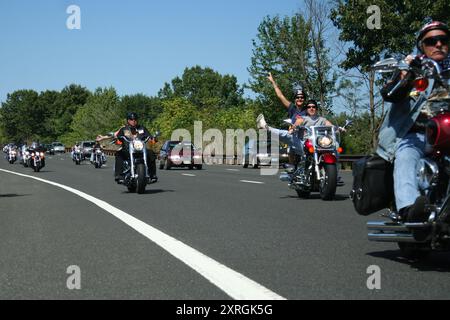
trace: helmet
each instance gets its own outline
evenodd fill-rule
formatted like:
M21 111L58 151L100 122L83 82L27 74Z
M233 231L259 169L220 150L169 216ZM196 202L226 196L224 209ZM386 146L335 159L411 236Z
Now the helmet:
M433 30L442 30L450 36L450 30L448 26L444 23L439 21L433 21L424 25L421 30L420 30L418 35L416 44L419 51L422 52L422 40L426 33Z
M138 116L137 113L133 112L128 112L127 115L127 120L138 120Z
M310 99L310 101L309 99L305 105L304 104L304 109L306 110L308 105L315 105L316 109L318 109L318 104L316 100Z

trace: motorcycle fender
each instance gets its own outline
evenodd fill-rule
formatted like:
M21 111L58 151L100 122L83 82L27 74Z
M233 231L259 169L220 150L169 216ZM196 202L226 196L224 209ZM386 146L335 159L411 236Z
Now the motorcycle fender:
M321 155L321 161L319 162L323 162L322 161L327 164L333 164L337 163L337 159L335 155L330 153L326 153L326 154Z

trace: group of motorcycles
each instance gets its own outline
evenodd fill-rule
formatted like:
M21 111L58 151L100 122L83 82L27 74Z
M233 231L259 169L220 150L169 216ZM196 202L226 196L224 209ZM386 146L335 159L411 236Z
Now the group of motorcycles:
M33 169L33 171L38 172L45 166L45 150L38 146L32 146L28 147L24 146L20 148L12 144L10 144L4 147L3 151L6 155L6 158L10 164L14 164L19 158L20 163L25 167L29 167Z
M106 162L106 158L101 148L93 148L92 150L93 156L93 160L91 160L91 162L94 166L94 167L98 169L102 167ZM77 165L80 165L85 159L86 161L86 157L82 150L80 146L74 146L73 150L72 151L72 158L73 162Z
M420 258L433 251L450 251L450 75L450 69L444 70L433 60L424 58L417 64L412 65L390 58L381 61L374 65L374 70L383 73L405 71L411 71L415 76L415 89L426 97L426 106L429 120L426 129L426 156L417 166L417 179L421 194L426 200L425 210L426 220L419 222L410 222L397 214L394 200L386 205L387 213L382 215L390 220L368 222L367 227L369 231L368 238L372 241L397 243L401 251L408 257ZM306 137L301 145L302 150L295 149L296 157L296 165L285 165L286 171L280 175L280 179L287 182L290 188L294 189L300 197L306 198L313 192L319 192L322 200L333 200L337 187L343 184L338 180L338 166L339 154L343 151L340 147L340 131L352 124L348 119L342 128L330 126L297 127L293 133ZM123 183L130 192L144 193L146 186L150 181L145 144L148 142L137 135L132 138L120 137L128 143L129 158L125 161L123 171L124 179ZM29 166L37 172L46 165L44 152L30 148L23 151L8 145L3 151L7 153L7 159L12 165L19 157L24 166ZM94 149L93 165L97 168L101 168L105 161L104 155L100 149ZM353 188L350 196L355 204L360 200L364 191L369 194L373 191ZM84 159L81 149L74 148L72 155L73 160L78 166ZM380 189L393 190L392 177ZM391 95L401 88L401 82L387 94ZM380 176L392 175L392 171L380 171Z

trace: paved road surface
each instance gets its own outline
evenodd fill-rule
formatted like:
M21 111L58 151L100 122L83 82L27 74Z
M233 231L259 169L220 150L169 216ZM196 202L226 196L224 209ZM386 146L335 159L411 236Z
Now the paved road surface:
M350 172L341 172L346 186L339 188L335 201L325 202L314 196L307 200L301 199L275 176L261 176L259 170L230 166L204 166L204 170L175 169L168 171L158 171L159 183L148 186L145 195L130 194L125 187L115 184L112 177L113 158L109 158L108 166L99 170L87 163L77 166L65 154L47 158L47 166L39 174L17 164L11 165L0 158L0 299L242 299L437 299L450 297L450 254L432 254L426 262L413 262L402 258L396 244L368 243L365 222L378 216L360 217L355 213L348 197L351 181ZM367 285L367 268L373 264L381 268L381 290L368 290ZM69 290L66 284L74 279L66 269L72 265L79 266L81 290ZM36 177L60 184L56 186L26 176ZM61 186L74 188L72 193ZM19 176L5 170L27 175Z

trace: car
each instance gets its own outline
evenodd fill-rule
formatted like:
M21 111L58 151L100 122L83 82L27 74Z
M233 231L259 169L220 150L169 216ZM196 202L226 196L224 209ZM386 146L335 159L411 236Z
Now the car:
M266 165L287 163L289 158L289 151L287 145L279 143L279 150L278 155L271 155L271 141L262 141L258 144L258 140L253 140L251 139L245 144L242 157L242 166L247 169L250 164L253 168L257 168L262 165Z
M53 142L52 144L54 152L55 153L65 153L65 147L62 143L58 142Z
M51 154L49 155L54 155L55 153L54 146L51 144L45 144L43 145L46 151L46 153Z
M203 159L200 150L195 147L191 142L185 141L166 141L162 147L159 154L158 158L159 162L159 168L169 170L173 167L187 167L191 169L195 168L201 171L202 167ZM190 151L188 155L184 154L183 152L187 147ZM172 150L177 146L179 147L175 150Z
M95 144L95 141L82 141L80 144L81 150L84 158L90 158L93 148Z

